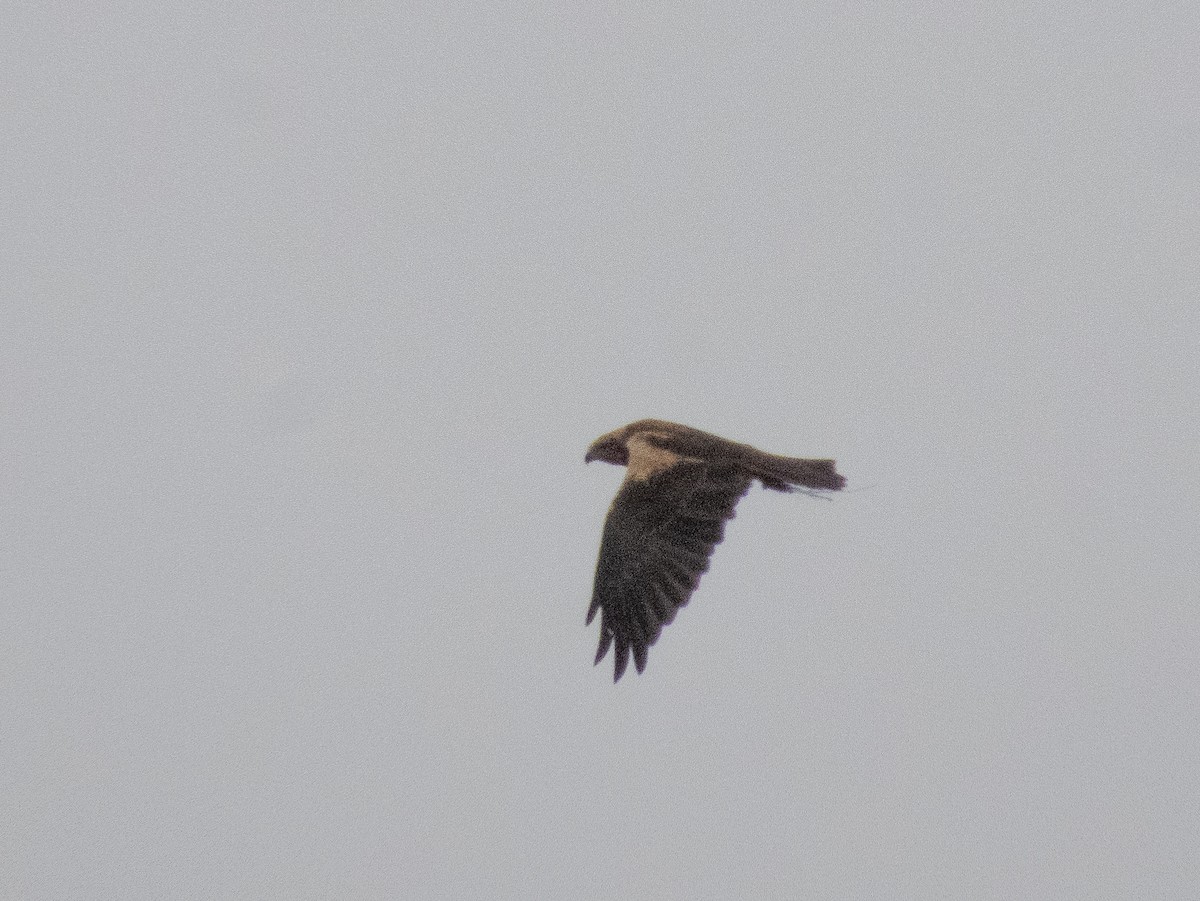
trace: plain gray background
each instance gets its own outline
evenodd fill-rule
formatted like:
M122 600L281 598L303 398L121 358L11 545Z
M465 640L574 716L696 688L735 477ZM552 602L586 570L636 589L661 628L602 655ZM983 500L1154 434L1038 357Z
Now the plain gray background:
M7 898L473 898L1186 899L1200 886L1200 644L1196 552L1200 527L1200 8L1195 3L663 4L103 3L13 4L0 13L3 111L0 552L0 896ZM837 457L850 489L830 502L752 491L694 598L652 651L646 674L611 684L611 661L592 669L597 629L582 626L603 517L623 472L581 459L595 436L644 415L678 420L781 453Z

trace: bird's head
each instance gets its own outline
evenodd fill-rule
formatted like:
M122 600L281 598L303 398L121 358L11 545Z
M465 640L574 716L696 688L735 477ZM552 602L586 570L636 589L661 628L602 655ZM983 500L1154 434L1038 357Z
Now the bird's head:
M628 465L629 455L626 439L625 429L621 429L602 436L592 443L585 454L585 462L589 463L596 459L616 465Z

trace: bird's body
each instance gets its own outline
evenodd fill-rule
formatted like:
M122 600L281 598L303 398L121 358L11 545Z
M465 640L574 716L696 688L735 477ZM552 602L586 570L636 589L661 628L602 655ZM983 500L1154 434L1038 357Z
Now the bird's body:
M755 479L771 490L790 491L797 486L838 491L844 484L832 461L778 456L692 428L662 420L642 419L600 437L590 446L584 461L599 460L628 467L626 476L606 519L587 624L601 612L601 631L596 663L614 646L614 681L621 679L631 651L639 674L645 668L648 649L693 593L715 547L723 538L725 522L733 517L736 505Z

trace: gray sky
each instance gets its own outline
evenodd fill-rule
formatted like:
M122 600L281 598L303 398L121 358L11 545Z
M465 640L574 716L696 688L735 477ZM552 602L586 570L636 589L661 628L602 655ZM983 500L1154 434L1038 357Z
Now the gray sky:
M1200 516L1200 6L1188 3L669 6L638 4L172 4L104 1L84 6L20 3L0 11L2 134L0 528L0 896L7 898L471 898L1185 899L1200 885L1200 616L1196 556ZM851 489L831 502L752 491L692 601L651 652L648 670L614 686L583 623L603 518L622 472L581 461L593 437L643 415L674 419L781 453L836 457Z

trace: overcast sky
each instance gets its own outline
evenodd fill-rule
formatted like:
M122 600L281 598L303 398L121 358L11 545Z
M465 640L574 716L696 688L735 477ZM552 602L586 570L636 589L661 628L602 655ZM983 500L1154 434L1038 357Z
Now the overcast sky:
M1200 7L1193 2L672 5L633 3L169 3L103 0L92 4L15 3L0 11L0 303L0 898L1191 899L1200 881ZM829 502L752 490L693 599L652 649L644 676L591 666L598 633L583 626L603 518L624 471L582 459L598 434L647 415L679 421L782 454L836 457L849 489Z

